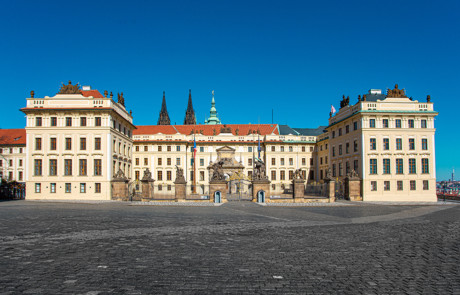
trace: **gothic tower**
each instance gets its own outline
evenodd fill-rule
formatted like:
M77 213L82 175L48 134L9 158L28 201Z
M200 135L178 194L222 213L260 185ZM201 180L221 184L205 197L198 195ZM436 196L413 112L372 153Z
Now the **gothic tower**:
M163 92L163 97L161 109L159 116L157 125L170 125L170 119L167 110L165 96L165 92Z
M214 125L221 124L221 122L218 117L217 112L215 105L214 93L214 89L212 92L212 99L211 103L210 116L205 122L206 125Z
M184 125L196 125L196 119L195 114L192 103L191 90L189 90L189 95L188 104L184 120Z

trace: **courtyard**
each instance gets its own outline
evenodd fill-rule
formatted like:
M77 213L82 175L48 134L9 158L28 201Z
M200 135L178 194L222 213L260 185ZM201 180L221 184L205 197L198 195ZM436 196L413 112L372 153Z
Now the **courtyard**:
M36 202L20 200L0 202L0 294L174 294L233 293L264 294L303 293L326 294L460 294L460 207L455 204L386 204L340 203L333 206L262 206L248 202L233 202L218 206L146 206L115 202L87 204L79 203Z

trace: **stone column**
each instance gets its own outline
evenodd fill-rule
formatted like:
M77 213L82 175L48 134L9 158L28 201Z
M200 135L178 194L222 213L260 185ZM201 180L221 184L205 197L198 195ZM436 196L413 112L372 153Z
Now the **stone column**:
M361 195L361 182L359 178L347 177L346 179L347 183L347 193L346 197L351 201L362 201L363 199Z
M293 179L292 183L293 185L293 198L295 203L300 203L304 202L305 188L305 180L300 178L296 179Z
M262 190L263 191L265 192L265 203L270 202L270 180L266 179L262 180L253 180L252 183L253 187L252 188L252 202L258 202L257 197L257 193Z
M226 196L227 188L227 181L223 180L213 180L209 182L209 186L210 202L214 202L214 195L216 191L220 191L221 193L221 202L223 203L227 202Z
M153 200L154 196L154 181L156 180L150 179L146 180L142 179L141 181L142 195L142 201L149 201Z
M330 203L335 202L335 181L333 180L328 180L326 184L327 186L327 196L329 199L329 201Z

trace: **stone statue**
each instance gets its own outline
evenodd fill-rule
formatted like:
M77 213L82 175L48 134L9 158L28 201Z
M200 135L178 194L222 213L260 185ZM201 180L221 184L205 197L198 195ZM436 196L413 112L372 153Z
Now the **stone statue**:
M111 90L110 94L110 98L113 99L113 94Z
M264 162L260 159L256 158L255 162L255 166L253 178L255 180L267 180L268 178L266 174L266 170L265 168L266 166Z
M302 169L300 168L298 169L296 169L294 173L294 179L302 179L302 180L304 179L302 173Z
M426 98L427 102L431 102L431 98L430 95L427 95L427 100ZM31 97L33 97L32 95Z
M107 97L108 95L108 91L106 89L104 92L104 97L108 98Z
M398 98L407 98L407 96L405 94L405 90L403 89L398 89L398 84L395 84L395 88L393 90L389 89L387 91L387 96L385 97Z
M225 178L222 166L223 166L224 162L221 160L219 160L219 161L211 165L211 169L213 170L211 178L212 181L219 180L225 180Z
M184 172L182 168L177 165L176 166L176 178L175 182L185 182Z
M150 168L148 168L144 170L144 174L142 180L146 181L150 180L154 180L152 178L152 174L149 169Z
M332 180L333 179L331 170L329 167L326 171L326 175L325 179L330 180Z
M72 85L70 79L68 82L68 85L65 85L63 82L58 94L81 94L80 87L78 84Z
M351 171L347 174L347 178L352 179L359 179L359 176L357 172L353 169L351 169Z
M30 91L30 97L33 98L34 98L34 91L32 91L34 90Z
M114 176L115 179L127 179L124 173L120 168Z

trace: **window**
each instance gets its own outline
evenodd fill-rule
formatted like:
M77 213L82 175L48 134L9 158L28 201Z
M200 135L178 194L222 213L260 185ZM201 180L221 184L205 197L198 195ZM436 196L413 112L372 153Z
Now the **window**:
M139 180L140 175L140 171L135 171L135 179L138 180Z
M180 151L180 149L181 149L179 145L177 146L176 147L176 151Z
M94 159L94 175L97 176L101 176L102 174L102 159Z
M41 150L42 148L42 139L40 138L35 138L35 150Z
M34 162L34 175L37 176L41 176L42 174L42 160L40 159L35 159Z
M200 160L200 166L204 166L204 160L202 157ZM168 159L170 160L169 157Z
M71 183L65 183L65 193L71 193Z
M282 166L286 165L285 164L284 158L281 158L280 161L280 165Z
M204 152L204 147L200 147L200 152Z
M422 173L427 174L429 173L429 165L428 158L423 158L421 159L422 163Z
M310 158L310 166L313 166L313 158Z
M51 126L57 126L57 117L51 117Z
M346 125L346 132L348 135L349 131L349 125Z
M383 149L385 150L389 150L389 138L384 138L383 141Z
M390 181L384 181L384 191L390 191Z
M101 122L101 117L95 117L95 126L101 126L102 125Z
M65 168L64 175L68 176L72 175L72 160L70 159L66 159L64 160L65 166Z
M86 183L80 183L80 193L86 193Z
M95 139L95 150L101 150L101 138L97 137Z
M341 163L339 163L338 168L338 175L341 176L342 176L343 164Z
M402 158L398 158L397 160L396 158L396 174L403 174L403 160Z
M162 146L158 146L158 151L161 152L162 150ZM147 146L144 146L144 151L148 151ZM192 148L192 153L193 151L193 146Z
M275 152L275 146L272 146L271 149L272 152Z
M332 156L335 157L335 146L333 146L332 149Z
M87 126L87 122L86 117L80 117L80 126L84 127Z
M285 180L285 172L286 171L282 170L280 172L280 180Z
M416 181L415 180L411 180L410 183L410 190L416 190Z
M68 127L72 126L72 118L70 117L66 117L65 120L67 128Z
M332 138L335 138L335 131L332 131Z
M408 122L408 127L410 128L414 128L414 120L413 119L409 119Z
M80 138L80 150L86 150L86 138Z
M397 189L398 191L402 191L403 189L403 181L397 181Z
M423 190L429 190L429 181L427 180L423 180Z
M415 142L414 138L410 138L409 141L409 150L415 150Z
M375 119L370 119L369 122L369 127L371 128L375 128Z
M281 146L280 149L281 152L284 152L284 146Z
M252 147L248 147L248 152L252 152Z
M52 176L56 176L57 174L57 160L55 159L50 159L49 162L49 175Z
M415 159L411 158L413 159L409 159L409 173L411 174L415 174L416 172L416 163Z
M57 148L57 139L55 138L50 138L50 150L56 150Z
M158 171L157 174L157 179L158 181L162 181L162 171Z
M271 181L277 180L276 179L276 172L277 171L273 170L271 172Z
M42 126L42 117L36 117L36 126L38 127Z
M424 138L422 140L422 150L428 150L427 145L427 140L428 139Z
M395 127L397 128L401 128L401 119L396 119L395 122Z
M339 155L342 155L342 146L340 143L338 151Z
M194 160L192 157L190 160L190 166L193 166L194 164Z
M162 185L158 185L158 191L162 191Z
M383 159L383 174L390 174L390 159Z
M421 119L421 128L427 128L427 122L424 118L422 121Z
M388 123L388 119L383 119L382 122L383 128L388 128L389 127Z
M306 158L302 158L302 162L301 162L304 167L306 164ZM322 161L322 158L321 159Z
M167 158L167 166L171 166L172 161L171 158Z
M293 163L293 158L289 158L289 165L291 165L292 167Z
M376 150L376 138L370 138L370 150Z
M249 158L248 161L248 166L252 166L253 165L252 162L252 158Z
M353 128L355 132L358 128L358 122L354 121L356 122L353 122Z
M293 152L293 147L291 146L289 146L289 152Z
M358 140L354 140L354 152L358 152Z
M354 160L353 169L356 171L354 172L358 172L359 168L358 166L359 164L358 160Z
M171 146L167 146L167 151L170 152L171 152L171 148L172 150Z
M377 181L371 181L371 191L377 191Z
M302 152L305 152L306 151L306 147L304 146L302 146L301 149Z
M169 182L172 178L172 172L171 171L167 171L167 179Z
M342 128L339 128L338 131L338 136L342 136Z
M402 150L402 138L396 138L396 150Z
M370 159L370 174L377 174L377 159Z
M18 180L21 181L23 180L23 173L24 172L20 171L18 173Z
M95 193L101 193L101 183L95 183Z
M160 166L162 165L162 158L158 158L157 162L159 167Z
M345 174L348 174L350 171L350 164L348 160L346 163Z
M349 152L349 147L350 145L347 141L346 146L346 154L350 153Z
M144 158L144 165L148 165L148 158Z
M290 170L289 171L289 180L292 180L294 176L294 171Z
M177 166L181 165L181 159L180 158L176 158L176 165L179 165Z
M86 171L88 170L86 169L88 165L87 166L87 162L86 159L80 159L80 167L79 171L80 171L79 175L87 175Z
M56 183L50 183L50 193L56 193Z
M276 158L271 158L271 165L276 165Z
M136 146L135 149L137 153L139 150L139 146Z
M336 164L332 164L332 173L333 177L336 177Z
M35 193L41 193L41 183L35 183Z
M65 138L65 150L71 150L72 146L72 139L70 138Z
M23 153L23 148L19 148L19 153Z

